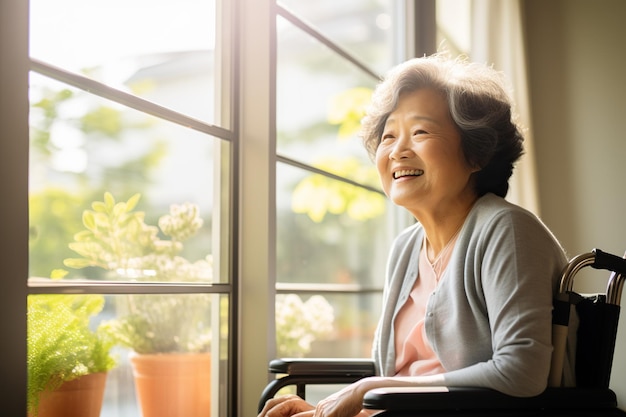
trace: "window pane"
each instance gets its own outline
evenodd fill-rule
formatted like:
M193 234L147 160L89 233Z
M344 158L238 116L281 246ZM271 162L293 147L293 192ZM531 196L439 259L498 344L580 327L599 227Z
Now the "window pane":
M313 26L330 40L378 73L384 73L392 65L393 59L393 29L392 25L393 11L396 1L392 0L375 0L371 1L355 0L319 0L315 1L305 0L281 0L279 3L305 21Z
M156 385L165 404L158 407L168 415L229 415L230 399L229 307L231 286L231 278L231 203L233 146L231 132L210 125L231 126L230 41L228 17L217 18L217 0L30 0L30 52L33 63L30 79L29 266L29 299L29 347L60 327L56 342L44 359L70 359L91 350L97 328L117 363L107 371L101 416L150 416L147 406L156 404L154 400L141 400L142 380L156 365L140 372L134 362L151 354L167 360L175 375ZM99 308L84 323L85 310L71 303L60 309L61 300L75 297L89 299L84 305ZM44 292L101 292L111 295L40 295ZM43 308L40 315L30 312L30 306L56 300L55 308ZM175 352L187 360L186 369L171 365ZM173 398L194 392L202 399L187 399L177 406ZM29 355L28 375L41 371ZM200 370L201 380L190 379L192 370ZM36 316L50 325L33 325ZM80 334L67 332L78 325Z
M215 205L224 203L213 198L219 196L217 178L224 181L228 173L221 172L218 146L228 149L228 143L60 84L32 73L31 80L31 142L30 209L31 234L30 261L31 276L50 277L54 270L65 269L69 278L111 279L126 278L151 280L223 282L228 277L227 270L215 274L211 259L220 249L213 246L212 236L220 230L219 219L214 214ZM133 222L122 223L112 202L107 209L97 209L92 205L108 203L106 193L111 194L115 204L137 200L135 208L126 206L125 217ZM222 248L228 247L228 241L221 241Z
M41 0L31 0L30 13L31 30L30 37L31 57L77 73L81 73L108 85L134 94L175 110L214 124L219 123L215 118L215 58L214 54L216 33L215 0Z
M382 193L377 172L358 135L362 117L381 74L391 67L402 48L397 43L392 20L398 18L400 6L396 2L381 0L368 1L350 0L344 2L285 0L278 3L288 11L277 15L276 138L278 159L276 177L277 221L276 326L277 356L340 357L369 357L374 330L379 315L385 265L390 242L402 221L395 221L390 204ZM310 25L325 39L320 40L298 26L298 18ZM330 174L326 175L306 169L306 165ZM366 69L352 62L351 58L364 65Z
M284 20L280 30L277 72L277 150L279 154L353 180L378 187L378 180L372 164L357 134L364 107L368 101L376 80L340 57Z
M104 373L102 417L135 417L148 414L148 407L156 405L167 409L170 415L225 415L225 405L220 399L226 398L227 384L222 384L226 374L226 365L229 360L227 346L228 297L213 294L101 296L97 295L30 295L28 302L29 396L29 401L42 407L46 406L47 393L37 394L50 383L50 377L74 380L82 374ZM156 396L165 402L158 405L147 397L151 392L151 385L157 389ZM160 382L150 382L160 374L167 379Z

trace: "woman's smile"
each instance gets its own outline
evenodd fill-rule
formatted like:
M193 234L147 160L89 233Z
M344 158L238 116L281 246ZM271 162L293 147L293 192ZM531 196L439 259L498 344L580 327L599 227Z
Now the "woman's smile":
M404 169L396 171L393 174L393 178L397 180L397 179L409 177L416 177L420 176L424 174L424 171L420 169Z

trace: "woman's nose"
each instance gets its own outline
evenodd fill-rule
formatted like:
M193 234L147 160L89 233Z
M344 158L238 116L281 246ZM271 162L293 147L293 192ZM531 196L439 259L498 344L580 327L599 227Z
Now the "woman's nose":
M396 140L392 149L389 155L389 159L396 160L406 158L408 158L413 152L410 146L410 141L407 135L402 134Z

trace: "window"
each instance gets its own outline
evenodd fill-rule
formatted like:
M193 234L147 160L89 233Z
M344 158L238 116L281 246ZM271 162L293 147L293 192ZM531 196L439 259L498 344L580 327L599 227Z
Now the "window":
M78 320L76 311L87 313L91 331L101 325L117 338L113 351L118 363L108 371L101 416L140 416L141 405L131 362L136 355L118 336L130 335L118 326L148 325L147 318L137 312L163 313L169 301L172 313L153 322L167 327L151 335L179 332L163 350L182 350L182 345L209 352L209 361L195 367L204 370L203 393L210 392L211 415L241 415L253 412L266 378L266 361L277 354L273 330L280 334L286 324L274 322L274 300L300 308L305 303L333 313L330 330L316 334L310 346L293 353L324 356L366 356L379 305L382 269L391 237L409 220L382 197L373 168L355 135L359 113L350 113L353 104L363 103L380 75L393 63L424 51L413 44L416 15L426 23L434 16L403 8L399 1L302 2L259 0L124 1L30 0L30 16L23 2L2 2L2 194L10 196L11 204L2 206L2 223L12 238L3 255L9 277L2 287L10 295L3 307L11 318L7 332L20 340L11 345L16 411L12 415L24 415L26 379L19 380L25 367L27 299L33 311L55 305ZM185 316L187 325L167 328L176 313ZM165 342L150 337L137 351ZM346 337L345 351L335 350L340 337Z

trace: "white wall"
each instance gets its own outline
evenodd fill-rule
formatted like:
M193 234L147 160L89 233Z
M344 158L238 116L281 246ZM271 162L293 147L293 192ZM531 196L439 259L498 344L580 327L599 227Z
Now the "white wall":
M532 113L538 158L537 162L540 187L540 209L542 218L552 229L571 255L587 251L595 247L620 255L626 250L626 203L625 182L626 132L623 127L626 122L626 56L624 52L626 4L623 0L525 0L524 5L528 29L527 33ZM620 408L626 408L626 318L622 312L611 382L612 388L617 392ZM581 280L603 281L609 274L594 273L588 276L581 273ZM603 290L605 282L595 284L594 290Z

